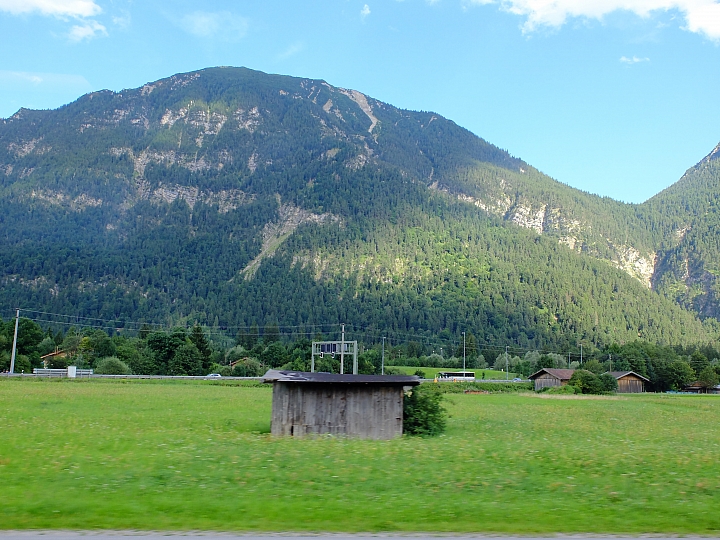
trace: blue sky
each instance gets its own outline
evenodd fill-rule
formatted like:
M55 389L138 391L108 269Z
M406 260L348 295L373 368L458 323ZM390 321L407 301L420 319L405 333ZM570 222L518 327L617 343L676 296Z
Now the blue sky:
M678 180L685 170L707 155L720 140L720 3L715 0L252 0L196 2L181 0L0 0L0 117L8 117L21 108L55 108L93 90L131 88L177 73L219 65L245 66L267 72L324 79L333 85L352 88L402 108L436 111L560 181L583 190L630 202L641 202Z

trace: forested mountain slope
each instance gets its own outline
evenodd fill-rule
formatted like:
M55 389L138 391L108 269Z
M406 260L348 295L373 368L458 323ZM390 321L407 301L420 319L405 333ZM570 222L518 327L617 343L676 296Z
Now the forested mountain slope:
M215 68L164 79L135 90L95 92L55 111L21 111L0 124L0 307L24 306L105 318L175 322L188 319L221 325L351 323L357 327L428 333L472 331L481 343L508 342L535 347L645 339L664 343L706 342L715 337L715 322L701 322L670 299L649 289L666 225L655 227L643 213L656 212L577 191L546 177L532 167L436 114L401 110L352 90L335 88L322 81L269 75L241 68Z
M720 238L720 144L705 159L687 171L680 181L644 203L642 207L654 227L665 232L665 240L658 253L658 264L653 280L654 288L685 307L698 313L703 317L715 317L720 315Z

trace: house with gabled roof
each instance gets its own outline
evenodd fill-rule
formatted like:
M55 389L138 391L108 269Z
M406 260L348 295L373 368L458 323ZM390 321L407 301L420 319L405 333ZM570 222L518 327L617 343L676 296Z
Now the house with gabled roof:
M538 371L528 377L528 378L534 382L535 390L538 391L544 388L563 386L567 384L575 371L574 369L543 368Z
M575 369L564 369L544 368L529 376L529 379L534 381L536 391L549 387L554 387L566 385L574 373ZM645 392L645 385L650 382L649 379L632 371L607 372L614 377L618 383L618 393L640 393Z
M50 353L42 356L40 358L43 363L43 368L47 368L49 363L56 359L66 358L70 355L67 351L61 350L56 349L56 351Z
M695 381L683 387L683 391L686 392L701 394L720 394L720 385L709 387L705 386L701 381Z
M617 393L640 393L645 392L645 385L650 382L649 379L632 371L614 371L610 372L607 372L617 380L618 385Z

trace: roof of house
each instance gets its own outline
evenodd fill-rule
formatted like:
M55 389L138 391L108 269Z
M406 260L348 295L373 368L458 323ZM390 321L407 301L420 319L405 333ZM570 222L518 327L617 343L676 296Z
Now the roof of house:
M382 375L358 375L323 373L315 372L311 373L287 370L271 370L266 371L262 378L264 383L284 382L307 383L338 384L359 384L385 386L414 386L420 384L420 379L416 376Z
M40 358L42 359L49 358L62 355L67 355L67 352L62 350L58 350L42 356Z
M691 383L684 386L686 387L683 387L687 389L692 388L706 388L701 381L695 381ZM708 387L712 389L716 389L720 390L720 385L719 383L719 385Z
M649 379L633 371L613 371L609 372L606 373L608 373L614 377L614 378L619 379L628 375L634 375L646 382L649 382Z
M575 371L574 369L563 369L547 368L543 368L528 377L531 380L540 376L541 374L546 373L558 379L563 380L569 380L572 376Z

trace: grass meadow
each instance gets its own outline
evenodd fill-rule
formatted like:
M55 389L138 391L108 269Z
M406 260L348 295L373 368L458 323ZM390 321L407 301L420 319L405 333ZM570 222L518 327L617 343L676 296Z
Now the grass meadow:
M419 367L401 366L392 366L397 368L409 375L413 375L418 369L424 372L427 378L434 378L438 372L447 372L462 371L462 368L457 369L445 368ZM504 371L499 371L491 369L479 369L469 368L466 370L475 372L477 381L488 380L506 380L506 376ZM511 372L507 377L511 380L518 375ZM485 374L485 378L482 377L483 373Z
M393 441L364 441L330 438L274 439L268 435L272 389L214 382L19 380L0 381L0 529L96 529L371 532L376 531L481 532L534 534L558 532L716 534L720 529L720 396L643 395L594 398L506 394L446 396L450 418L446 435L430 439L404 437Z

